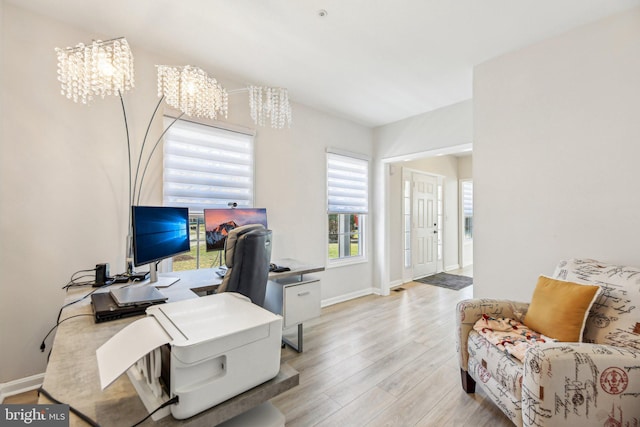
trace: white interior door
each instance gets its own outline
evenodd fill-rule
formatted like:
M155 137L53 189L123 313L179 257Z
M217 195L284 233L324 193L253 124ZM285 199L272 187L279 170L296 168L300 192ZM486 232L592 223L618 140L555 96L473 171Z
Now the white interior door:
M435 176L417 173L412 173L412 224L413 272L414 278L423 277L437 272L438 219L437 214L437 177Z

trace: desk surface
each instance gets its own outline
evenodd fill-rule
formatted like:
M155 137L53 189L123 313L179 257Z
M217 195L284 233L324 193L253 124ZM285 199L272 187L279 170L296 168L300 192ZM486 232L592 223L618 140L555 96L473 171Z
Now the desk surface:
M181 280L167 288L160 289L165 295L169 297L169 302L186 299L193 297L193 292L204 292L209 290L213 290L220 284L222 280L215 272L216 268L205 268L201 269L170 273L170 275L180 276ZM278 273L269 271L268 280L276 280L296 276L300 276L317 272L324 271L324 266L313 265L304 263L293 259L286 258L273 261L276 265L290 268L290 271L282 272Z
M128 324L143 316L138 316L95 324L89 297L64 309L61 319L67 319L58 328L42 387L55 398L74 407L103 426L113 426L132 425L148 414L126 374L121 376L105 390L101 391L95 350ZM297 371L284 363L279 373L274 379L186 420L178 421L169 416L154 424L159 426L180 424L189 425L216 425L297 385L299 380ZM170 273L182 279L168 288L161 289L171 302L197 297L194 291L215 287L219 279L211 268ZM278 265L290 266L292 272L270 273L270 279L274 279L324 270L323 267L310 266L293 260L277 260ZM91 288L69 290L65 303L71 302L91 292ZM72 414L71 425L85 424ZM46 397L40 396L41 403L47 402Z
M269 273L269 280L274 280L281 279L294 276L301 276L305 274L309 274L317 272L324 271L324 266L320 266L307 264L293 259L281 259L275 261L275 264L279 266L289 267L290 271L278 273L272 272Z

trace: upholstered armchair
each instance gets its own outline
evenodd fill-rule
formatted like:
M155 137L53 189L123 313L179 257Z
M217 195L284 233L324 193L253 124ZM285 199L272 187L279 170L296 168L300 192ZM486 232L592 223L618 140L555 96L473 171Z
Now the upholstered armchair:
M520 354L521 360L505 349L505 345L492 343L484 329L509 319L508 323L519 333L527 329L527 313L535 302L535 292L532 304L494 299L474 299L462 301L457 305L457 346L463 390L473 394L477 383L497 406L518 426L609 426L632 427L640 426L640 268L611 265L592 260L574 259L558 263L552 278L563 284L567 282L582 292L582 287L575 284L598 286L594 299L586 309L586 319L577 337L582 337L582 342L569 342L552 340L554 333L535 335L536 344L528 343L525 351ZM547 295L545 302L560 302ZM568 303L572 298L564 298Z

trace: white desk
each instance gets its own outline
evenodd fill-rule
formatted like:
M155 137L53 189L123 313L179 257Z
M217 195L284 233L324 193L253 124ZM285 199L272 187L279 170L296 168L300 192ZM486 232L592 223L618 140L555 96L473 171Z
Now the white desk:
M126 375L120 377L108 388L101 392L96 356L96 349L127 325L143 316L137 316L95 324L89 297L64 309L60 320L76 315L82 315L61 323L57 331L42 387L54 397L76 408L103 426L116 426L131 425L144 417L147 413L137 393ZM156 422L148 421L146 423L160 426L171 425L213 426L230 419L256 406L297 385L299 381L298 372L286 364L282 364L278 375L273 379L186 420L178 421L168 416ZM207 291L216 287L213 271L195 271L170 273L182 279L170 287L162 290L171 302L197 297L195 291ZM89 287L70 290L65 303L73 301L94 290ZM71 425L85 425L78 417L71 416ZM39 403L49 403L45 396L40 396Z
M272 312L283 316L283 342L299 352L303 352L303 323L319 316L321 309L321 282L317 277L309 276L310 274L324 271L324 266L307 264L290 258L274 260L275 265L289 267L290 271L277 273L270 272L266 291L264 308ZM202 295L214 292L222 281L213 268L209 268L169 273L178 276L182 279L171 286L160 290L169 298L168 303L193 297L193 292ZM294 329L293 335L297 335L296 343L285 335Z

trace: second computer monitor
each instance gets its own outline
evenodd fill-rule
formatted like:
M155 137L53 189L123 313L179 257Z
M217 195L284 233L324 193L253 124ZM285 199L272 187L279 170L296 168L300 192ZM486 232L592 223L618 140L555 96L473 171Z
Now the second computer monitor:
M267 229L267 216L265 208L239 208L235 209L205 209L204 214L207 251L222 250L224 249L227 236L230 231L237 227L249 224L261 224Z

